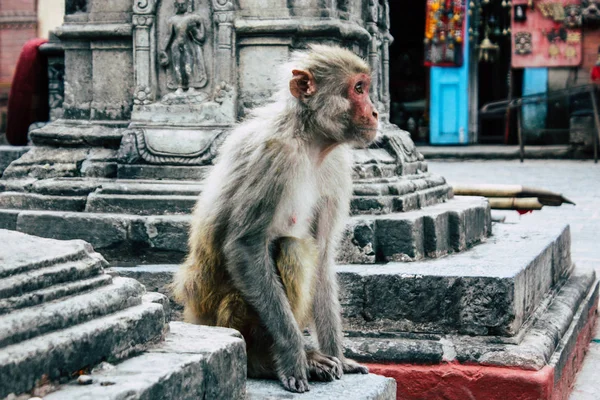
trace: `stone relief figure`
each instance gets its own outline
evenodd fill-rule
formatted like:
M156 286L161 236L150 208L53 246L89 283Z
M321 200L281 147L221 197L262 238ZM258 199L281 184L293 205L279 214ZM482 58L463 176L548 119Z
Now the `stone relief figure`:
M159 53L159 61L162 66L169 69L169 78L167 83L168 89L176 89L177 96L183 94L185 88L189 93L206 86L208 79L203 51L203 45L205 38L205 25L202 17L192 12L192 0L175 0L175 8L176 14L168 19L168 37L165 43L164 50Z

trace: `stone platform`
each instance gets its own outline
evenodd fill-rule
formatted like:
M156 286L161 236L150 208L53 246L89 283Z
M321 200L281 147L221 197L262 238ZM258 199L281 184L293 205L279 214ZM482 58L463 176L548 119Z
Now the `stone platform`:
M0 229L15 230L34 235L62 240L81 239L88 241L110 261L127 261L157 263L179 263L187 250L187 236L190 218L189 213L196 199L195 194L202 186L192 182L149 182L102 180L91 181L60 179L52 180L0 181ZM459 197L409 213L399 212L377 215L356 215L348 219L339 259L343 263L367 263L416 260L441 256L460 251L486 240L492 230L489 206L484 198Z
M570 234L568 226L550 224L534 227L521 225L495 224L495 234L485 242L463 252L445 257L411 262L391 262L383 264L341 265L337 267L346 335L345 350L348 356L369 364L376 373L397 378L399 399L438 399L446 393L431 389L436 385L447 386L450 399L462 399L466 395L458 389L464 381L453 382L444 377L457 371L465 376L482 373L471 379L472 390L482 390L489 385L512 386L525 390L532 390L546 400L544 393L557 393L572 381L594 321L598 294L598 285L593 272L574 268L570 253ZM170 281L177 265L143 265L110 268L109 273L138 279L150 287L169 295L166 284ZM411 382L428 382L420 386Z

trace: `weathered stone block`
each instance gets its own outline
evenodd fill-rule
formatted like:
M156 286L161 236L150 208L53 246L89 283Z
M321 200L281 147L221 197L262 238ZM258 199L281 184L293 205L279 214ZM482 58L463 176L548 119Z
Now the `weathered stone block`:
M138 195L93 193L88 198L86 209L87 212L116 213L139 215L190 214L197 200L197 196L165 195L160 196L154 195Z
M292 393L285 391L277 381L249 380L247 386L247 400L253 400L270 399L274 400L293 399L305 399L308 395L310 399L321 400L334 400L342 398L346 400L391 400L396 399L396 381L390 378L372 374L364 375L344 375L341 380L336 380L332 382L310 382L310 392L304 394Z
M420 364L436 365L445 362L454 362L530 370L539 370L547 366L557 369L560 375L582 330L594 315L589 312L595 310L598 297L598 286L593 271L577 271L553 297L548 298L548 305L538 310L528 325L521 330L517 336L509 338L462 335L427 334L414 332L408 333L381 331L381 335L367 336L351 335L344 340L345 356L364 362Z
M131 230L131 240L158 250L173 250L183 252L187 252L187 241L189 226L190 216L175 216L167 217L151 216L146 218L133 220Z
M1 210L0 215L0 229L16 230L17 221L18 215L20 211L18 210Z
M0 145L0 175L1 177L4 171L12 162L16 160L28 151L29 151L30 147L26 146L6 146Z
M85 279L96 275L102 270L102 262L93 258L85 258L81 260L70 261L42 268L33 269L22 273L12 274L6 277L0 281L0 298L5 298L15 296L32 291L48 287L53 285L80 279Z
M0 243L6 245L0 248L3 261L0 265L0 278L35 270L57 264L78 260L87 260L105 262L99 254L94 252L93 248L87 243L81 240L63 241L58 242L54 240L31 236L18 232L4 230L0 230Z
M383 261L407 261L411 259L415 259L422 258L424 253L423 232L423 217L419 215L397 215L384 219L378 219L375 224L376 234L376 244L377 259Z
M101 288L89 293L77 295L58 302L50 302L34 307L26 308L0 317L0 324L7 328L0 331L0 348L10 345L54 331L83 323L91 319L101 317L134 306L141 304L144 287L137 281L126 278L115 278L112 284Z
M86 201L86 197L64 196L50 196L31 193L13 192L2 192L0 195L0 208L27 210L50 210L73 211L84 211Z
M127 240L130 223L130 217L102 214L58 212L24 211L19 214L17 222L17 231L49 238L65 240L74 239L81 239L87 241L96 249L115 247Z
M143 303L138 306L82 324L7 347L0 351L0 381L4 382L0 387L0 396L4 397L11 393L21 393L32 389L40 378L45 375L50 379L56 379L61 376L73 373L81 369L105 360L113 362L145 349L149 343L163 337L165 325L165 316L161 304Z
M87 279L54 285L44 289L36 290L17 296L0 299L0 314L4 314L9 312L27 307L31 307L36 305L79 293L85 292L111 283L113 278L109 275L103 274Z
M520 226L498 226L496 235L487 242L462 253L450 257L407 263L391 263L380 265L347 265L338 267L343 287L343 300L353 306L346 315L349 330L380 330L430 332L455 332L468 334L513 336L550 293L555 284L553 280L554 270L567 271L571 269L570 257L556 258L552 256L557 247L563 247L569 232L567 228L550 226L530 228Z
M163 166L136 164L131 165L123 164L119 164L117 177L120 179L151 179L196 180L200 180L206 177L210 166Z
M338 262L345 263L371 263L375 262L375 243L374 222L357 218L351 218L346 226L341 242L338 254Z
M175 322L170 324L170 331L167 335L164 342L154 347L147 352L118 364L113 369L91 373L92 385L80 386L75 382L64 386L57 392L44 397L48 400L69 399L75 400L96 398L117 399L133 396L145 399L172 399L193 400L202 398L220 400L241 399L245 397L246 365L245 344L239 333L230 329L201 326Z

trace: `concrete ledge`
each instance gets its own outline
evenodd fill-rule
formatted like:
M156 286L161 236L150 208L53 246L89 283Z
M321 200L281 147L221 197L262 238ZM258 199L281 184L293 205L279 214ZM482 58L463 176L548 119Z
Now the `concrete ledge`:
M280 383L276 381L252 380L248 380L247 387L247 400L285 400L289 399L334 400L342 399L347 400L392 400L396 399L396 383L393 379L373 374L364 375L360 374L345 374L341 380L336 380L332 382L310 382L310 392L302 394L292 393L284 390Z
M430 257L438 257L463 250L486 239L491 230L491 220L489 206L485 199L477 197L462 197L409 213L400 213L375 216L349 217L338 260L343 263L368 263L392 261L412 261ZM104 213L0 209L0 226L39 236L63 240L82 239L90 243L112 261L123 261L149 259L153 263L179 263L186 252L190 215L140 215ZM142 195L152 203L152 195ZM89 199L99 199L100 195L92 195ZM117 206L111 206L110 210L122 210ZM187 196L178 196L188 202Z
M589 322L591 316L590 312L596 309L598 297L598 286L593 271L581 271L574 274L550 300L549 304L539 310L524 327L520 335L516 336L513 340L495 336L440 335L389 333L381 332L379 337L353 333L345 341L345 352L346 356L368 363L418 364L443 364L447 362L474 365L514 368L537 371L550 364L564 366L564 360L584 326Z
M511 354L506 354L504 365L490 365L474 362L460 363L451 358L446 362L433 365L422 365L389 363L367 364L371 371L395 378L398 385L398 398L409 400L437 400L441 398L451 400L462 400L466 398L493 400L516 399L555 399L580 398L569 396L573 386L577 372L581 367L588 346L593 334L597 315L598 285L594 283L579 306L572 310L574 315L556 346L549 348L553 355L549 358L541 357L543 362L533 369L511 362ZM549 312L548 318L543 318L537 326L542 329L550 327L556 322L556 314ZM531 347L523 352L533 357L537 350ZM558 323L562 324L565 320L564 315L558 317ZM451 355L452 349L448 345L445 354ZM535 340L536 331L529 335ZM555 301L560 303L562 294ZM499 354L503 350L495 349ZM598 397L592 395L589 399Z
M245 344L239 333L234 330L201 326L175 322L170 324L170 331L163 342L143 354L127 360L110 369L91 374L92 385L82 386L75 382L62 386L58 391L44 397L45 400L122 399L126 398L195 400L200 399L231 400L244 398L246 374Z
M165 324L165 316L162 304L142 303L141 305L101 318L0 349L0 399L12 393L22 393L33 388L38 380L45 376L52 380L75 372L85 367L96 364L104 360L118 360L147 348L149 343L163 338Z
M560 287L572 270L570 251L570 233L567 227L561 226L534 227L498 225L497 233L485 243L464 252L445 258L405 263L342 265L336 267L340 284L340 297L347 330L357 335L366 333L378 335L384 332L388 335L409 331L433 334L437 338L442 333L489 335L509 340L511 336L519 334L526 321L530 321L538 310L550 302L555 289ZM151 290L163 293L172 299L168 286L179 265L141 265L128 267L117 264L108 271L112 274L137 279ZM439 358L439 346L424 342L424 346L412 355L422 352L424 359L433 361ZM505 254L515 254L510 259Z
M341 300L349 330L360 332L397 332L401 331L511 336L517 333L523 324L535 311L553 287L560 284L571 271L570 250L570 233L568 227L551 225L531 228L523 225L496 225L494 235L488 241L469 250L449 257L407 263L399 262L371 265L340 265L337 269L341 283ZM395 236L390 236L398 241L407 237Z

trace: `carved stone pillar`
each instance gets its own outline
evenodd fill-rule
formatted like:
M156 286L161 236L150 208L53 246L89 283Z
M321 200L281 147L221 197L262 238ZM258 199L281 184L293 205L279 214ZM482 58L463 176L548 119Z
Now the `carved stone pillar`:
M380 101L379 94L379 80L381 73L381 66L379 60L379 30L377 24L379 20L379 6L377 0L369 0L367 20L367 30L371 35L371 39L369 45L369 50L368 57L370 66L372 71L371 94L372 100L377 106Z
M214 17L216 28L217 46L216 57L215 80L216 84L233 84L234 51L233 36L234 6L232 0L213 0Z
M156 55L155 41L151 39L155 36L155 19L156 7L158 0L140 0L135 2L134 0L132 22L134 26L133 38L135 51L134 55L135 73L135 82L136 86L134 94L134 105L140 105L149 104L155 100L156 96L156 90L155 53Z

